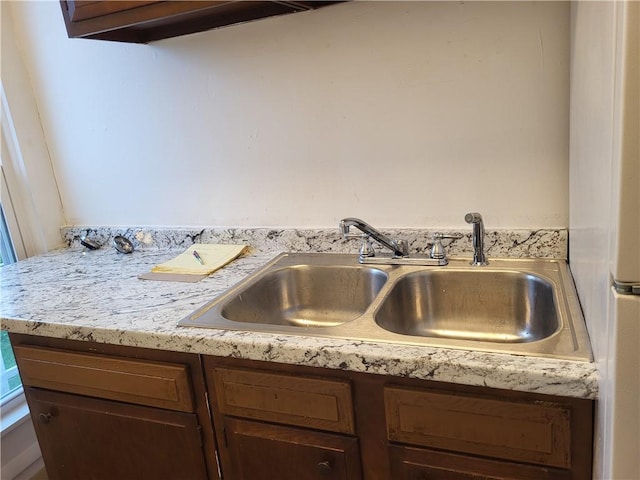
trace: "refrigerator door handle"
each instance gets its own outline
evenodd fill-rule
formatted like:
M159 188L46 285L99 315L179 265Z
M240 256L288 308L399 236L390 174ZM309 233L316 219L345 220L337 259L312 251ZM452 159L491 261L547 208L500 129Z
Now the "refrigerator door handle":
M640 284L636 283L620 282L613 280L612 284L617 293L627 295L640 295Z

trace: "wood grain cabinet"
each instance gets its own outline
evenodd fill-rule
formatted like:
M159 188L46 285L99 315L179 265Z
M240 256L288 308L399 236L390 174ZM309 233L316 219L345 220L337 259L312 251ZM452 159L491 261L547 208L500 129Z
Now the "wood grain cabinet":
M11 338L49 479L134 479L315 480L591 480L594 401L451 384L346 371L108 345L11 334Z
M186 478L195 480L218 479L214 436L208 412L203 375L198 356L168 352L103 345L92 343L10 335L41 451L49 479L171 479Z
M358 440L354 437L338 435L299 428L294 428L261 422L248 421L231 417L225 417L222 422L226 445L229 451L230 468L226 470L230 478L241 480L250 480L271 478L281 480L321 480L325 479L352 480L361 478Z
M259 478L298 479L339 478L377 480L591 480L593 401L565 398L323 369L207 357L204 362L218 439L223 477L234 480L246 480Z
M355 428L351 384L345 380L304 375L293 375L261 370L217 367L214 359L207 359L205 365L212 389L210 396L215 399L214 411L221 448L222 469L225 475L235 480L251 480L263 478L276 478L280 480L316 480L329 479L354 480L362 478L358 440L355 435Z
M534 398L502 398L482 392L472 393L434 391L401 387L384 387L388 439L390 443L391 471L394 479L448 479L457 480L478 479L530 480L557 479L591 479L591 410L589 404Z
M146 43L166 38L198 32L214 28L272 16L309 10L340 2L334 1L229 1L196 1L184 0L172 1L148 0L130 1L126 0L106 1L61 0L60 4L69 38L86 38L134 43Z

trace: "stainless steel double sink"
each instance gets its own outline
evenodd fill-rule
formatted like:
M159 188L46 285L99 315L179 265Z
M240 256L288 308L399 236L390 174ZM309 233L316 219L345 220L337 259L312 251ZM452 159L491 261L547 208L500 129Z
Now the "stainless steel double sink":
M451 260L447 266L432 267L401 265L360 265L356 255L334 254L285 253L179 322L180 326L199 327L320 337L326 337L461 349L499 352L590 361L591 355L587 332L572 279L566 261L545 259L492 259L488 266L470 266L468 260Z

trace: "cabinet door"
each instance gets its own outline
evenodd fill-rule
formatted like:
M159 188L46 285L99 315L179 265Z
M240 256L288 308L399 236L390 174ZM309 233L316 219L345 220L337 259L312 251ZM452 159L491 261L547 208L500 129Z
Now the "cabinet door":
M358 443L356 438L289 427L279 426L257 422L227 418L224 421L225 434L228 444L232 470L231 475L226 477L235 480L252 480L268 478L283 480L323 480L328 479L353 480L361 478L361 472ZM223 467L223 475L229 474Z
M80 0L60 0L62 12L69 38L88 38L138 43L145 43L161 39L198 32L218 27L284 14L319 8L336 2L336 0L318 1L249 1L227 0L181 0L177 1L143 0L92 1Z
M390 446L390 453L393 480L537 480L567 479L571 476L568 471L558 469L499 461L443 452L399 446Z
M207 474L196 415L85 397L28 387L25 391L49 479L118 480L137 479L207 479Z

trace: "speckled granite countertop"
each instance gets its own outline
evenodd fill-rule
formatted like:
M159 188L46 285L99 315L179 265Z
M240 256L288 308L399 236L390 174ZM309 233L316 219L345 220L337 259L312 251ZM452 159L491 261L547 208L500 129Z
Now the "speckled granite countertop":
M358 245L345 245L333 232L306 232L230 230L162 233L141 230L67 229L62 231L69 248L47 253L0 269L0 319L2 328L11 332L124 345L357 371L548 394L593 399L597 397L597 372L594 363L417 346L372 343L368 342L195 328L177 327L178 321L254 271L282 251L355 251ZM152 266L171 258L194 242L250 243L251 251L199 283L186 283L140 280L138 275L148 272ZM551 257L566 250L566 231L523 231L506 233L488 232L494 252L509 253L501 256L531 256L532 251L552 252ZM132 255L123 255L108 247L89 252L77 246L77 236L87 232L105 242L115 233L125 233L138 247ZM465 238L456 247L455 242L448 246L452 254L466 255ZM408 232L419 237L423 237L426 232Z

